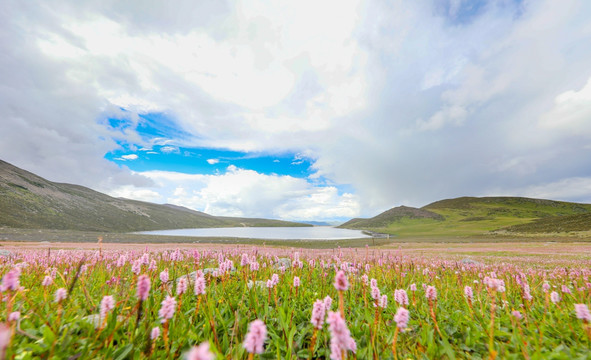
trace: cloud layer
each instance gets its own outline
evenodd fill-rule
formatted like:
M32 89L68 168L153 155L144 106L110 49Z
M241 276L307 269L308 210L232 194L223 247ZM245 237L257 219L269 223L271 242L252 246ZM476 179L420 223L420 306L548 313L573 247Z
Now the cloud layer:
M289 219L342 218L373 214L399 204L420 206L439 199L467 195L519 195L591 202L591 24L591 2L580 0L551 1L456 1L372 2L332 1L264 2L179 1L174 7L158 1L139 4L117 1L4 2L0 12L0 141L0 158L53 180L78 183L121 196L175 203L216 214L277 217ZM208 175L130 171L103 158L124 144L150 149L156 142L174 154L181 147L200 147L271 153L299 153L313 160L314 175L308 178L262 174L254 169L229 168L223 173ZM138 125L141 113L166 113L178 131L156 141L140 135L134 126L118 129L105 125L106 118L124 118ZM138 158L131 152L120 157L130 163Z

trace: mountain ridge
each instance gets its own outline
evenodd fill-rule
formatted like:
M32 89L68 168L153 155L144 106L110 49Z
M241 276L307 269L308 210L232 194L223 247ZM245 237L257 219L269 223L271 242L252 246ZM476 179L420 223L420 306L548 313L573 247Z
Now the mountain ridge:
M173 204L157 204L135 200L112 197L81 185L53 182L4 161L0 159L0 226L18 228L124 232L187 228L250 226L309 226L309 225L278 220L250 218L218 217Z

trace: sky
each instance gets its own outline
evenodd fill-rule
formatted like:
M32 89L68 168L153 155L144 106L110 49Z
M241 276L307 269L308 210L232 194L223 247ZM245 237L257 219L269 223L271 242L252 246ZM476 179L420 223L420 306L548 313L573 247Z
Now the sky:
M591 0L468 0L364 1L359 0L239 1L206 0L164 1L89 0L85 1L33 1L7 0L0 2L0 158L50 180L84 185L113 196L180 205L215 215L258 217L306 221L342 221L355 217L370 217L398 205L421 207L438 200L463 196L520 196L591 203Z

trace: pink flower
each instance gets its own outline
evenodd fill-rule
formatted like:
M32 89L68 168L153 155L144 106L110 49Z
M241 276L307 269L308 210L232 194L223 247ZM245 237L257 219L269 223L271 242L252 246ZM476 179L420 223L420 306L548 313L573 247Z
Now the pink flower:
M136 294L140 301L144 301L148 298L150 290L151 283L149 278L148 276L144 274L139 276L137 284L137 290Z
M101 299L100 310L100 318L103 319L107 316L108 312L112 310L115 306L115 302L113 296L104 296L102 300Z
M363 274L365 275L361 275L363 276L361 277L363 285L367 286L368 282L368 276L367 274Z
M132 272L137 275L141 272L141 268L142 264L140 259L137 259L132 265Z
M53 283L53 278L51 277L52 276L46 275L43 280L42 282L42 286L46 287L52 285Z
M425 292L426 290L426 298L431 301L435 301L437 298L437 291L435 287L433 286L427 286Z
M194 289L195 295L202 295L206 293L206 282L204 277L202 273L201 276L197 276L195 280L195 284Z
M160 273L159 277L162 283L167 283L169 280L169 274L168 269L166 269L161 272Z
M378 287L376 286L372 286L371 289L371 293L372 299L377 300L380 296L380 291Z
M125 255L120 255L120 256L117 261L116 265L117 267L121 267L124 266L127 260Z
M152 341L156 340L160 335L160 328L158 327L154 327L151 331L150 337Z
M377 287L377 280L374 278L373 277L370 281L370 286L373 287Z
M11 290L15 291L19 289L20 287L19 276L20 278L20 270L15 268L16 269L12 269L5 274L2 280L2 288L5 290Z
M548 292L550 288L550 287L549 283L545 282L542 286L544 292Z
M331 309L333 299L329 296L326 296L323 301L324 301L324 304L327 312L328 311Z
M531 301L533 298L530 293L530 289L529 285L525 284L523 287L523 298L528 301Z
M16 311L15 312L11 312L8 316L8 321L15 321L19 320L20 316L20 312Z
M157 268L157 264L155 260L153 258L150 262L150 264L148 268L148 269L150 272L156 270Z
M253 354L259 354L263 353L263 349L264 343L267 338L267 329L263 321L257 319L249 324L249 330L247 334L243 345L247 352Z
M574 304L577 318L582 320L585 322L591 322L591 314L586 304Z
M249 259L247 254L245 253L243 253L241 257L241 266L243 266L243 267L249 264Z
M397 303L403 306L405 306L409 304L408 296L405 290L401 289L397 289L394 294L394 298Z
M210 350L210 346L208 342L204 342L198 346L196 346L192 347L190 351L186 354L186 360L212 360L214 359L214 355Z
M522 315L519 311L515 310L513 310L511 314L513 314L511 315L517 319L517 320L521 320L522 319Z
M186 277L181 277L178 281L176 291L177 295L181 295L185 293L187 289L188 285Z
M10 327L3 323L0 323L0 355L10 344L12 335L12 331Z
M561 289L563 293L571 294L572 292L566 285L562 285Z
M54 298L55 298L55 302L60 303L66 299L67 295L67 290L64 288L60 288L56 290Z
M318 300L314 303L313 307L311 319L311 322L315 328L319 330L322 328L324 321L326 311L326 307L324 302L322 300Z
M465 286L464 291L465 296L471 301L473 300L473 289L469 286Z
M345 291L348 289L349 285L347 278L345 274L342 270L340 270L336 273L334 285L337 290L340 291Z
M168 296L167 296L165 300L162 301L161 305L162 305L158 313L162 323L166 323L167 321L173 317L176 307L177 302L176 301L174 297Z
M555 291L554 291L550 293L550 298L552 302L552 303L556 304L556 303L560 302L561 299L559 294Z
M382 308L386 308L387 307L388 299L387 295L385 294L383 295L382 295L378 301L378 306Z
M403 307L399 307L394 317L394 319L396 323L398 328L402 331L404 331L407 327L409 319L409 311Z
M329 329L331 336L330 344L331 352L330 358L333 360L341 360L342 351L346 351L349 350L355 352L356 350L356 342L350 337L350 332L344 320L338 312L329 312L327 322L329 325Z
M300 278L296 276L295 276L293 280L293 286L296 287L296 288L300 286Z
M494 278L485 278L483 281L489 288L495 291L502 292L506 291L505 290L505 285L503 280Z
M410 291L414 291L413 292L417 291L416 283L415 285L414 283L410 285Z
M273 282L273 286L276 286L279 282L279 276L277 274L273 274L271 280Z

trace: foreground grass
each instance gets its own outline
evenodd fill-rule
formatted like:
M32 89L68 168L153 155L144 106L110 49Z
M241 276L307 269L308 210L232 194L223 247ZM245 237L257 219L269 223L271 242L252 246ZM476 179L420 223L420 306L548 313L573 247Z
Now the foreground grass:
M263 320L269 335L259 359L329 359L331 334L326 323L318 333L312 349L313 327L310 320L313 301L328 296L335 300L329 310L339 311L339 293L333 285L336 271L344 271L350 285L342 297L346 323L356 344L356 354L348 352L347 358L368 359L500 358L504 359L541 358L569 359L589 358L588 324L576 318L574 304L591 302L589 257L570 259L568 268L547 262L539 253L524 262L462 262L455 256L478 255L485 259L495 252L486 244L474 245L474 249L463 252L459 245L420 244L393 250L365 249L302 250L253 247L239 249L235 246L167 251L152 251L144 246L141 251L61 250L15 250L12 257L0 258L4 285L9 271L19 271L20 287L11 289L5 285L0 313L12 330L12 336L7 355L19 359L97 358L102 359L177 359L195 344L208 342L217 359L245 359L249 356L242 345L249 325L255 319ZM139 275L147 275L151 282L150 294L140 306L136 290ZM169 321L159 315L161 303L167 296L174 296L178 305ZM94 323L87 317L99 314L102 300L107 295L115 297L115 307ZM376 307L368 279L374 278L380 293L389 297L385 307ZM197 269L204 272L207 285L205 295L194 295L193 288ZM410 322L398 331L394 315L402 305L410 311ZM574 244L555 245L548 251L559 254L561 245L570 256L577 252ZM410 300L400 305L394 298L395 290L404 290ZM188 291L178 294L178 279L184 276L189 283ZM62 301L53 300L58 288L66 289L67 297ZM436 299L426 299L428 285L437 290ZM160 272L168 270L170 281L161 281ZM523 255L538 248L524 244ZM555 291L560 299L555 303L550 300L550 293ZM160 337L150 337L153 328L160 328ZM275 274L278 282L268 288L267 283ZM473 298L465 296L466 285L472 288ZM51 277L53 284L42 286L45 276ZM16 310L21 314L17 320L8 320ZM446 259L438 256L444 249L450 254ZM294 286L296 276L301 280L301 287ZM416 256L421 245L425 254ZM499 253L505 258L511 253Z

